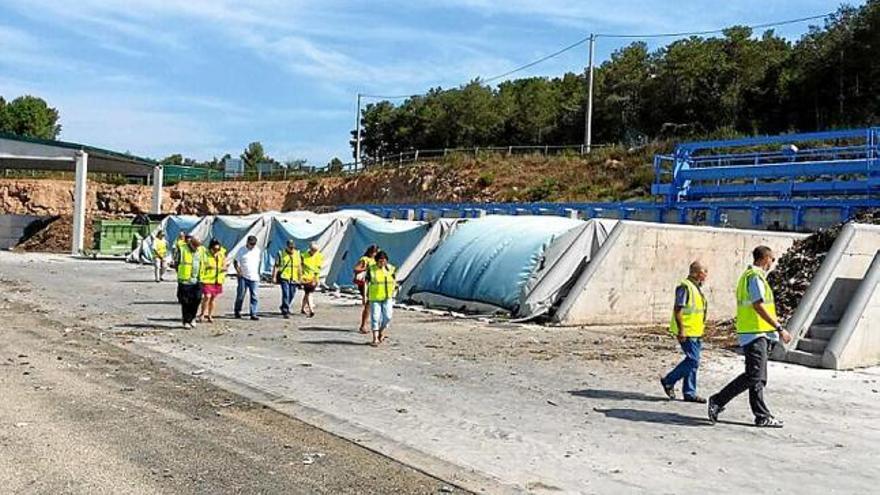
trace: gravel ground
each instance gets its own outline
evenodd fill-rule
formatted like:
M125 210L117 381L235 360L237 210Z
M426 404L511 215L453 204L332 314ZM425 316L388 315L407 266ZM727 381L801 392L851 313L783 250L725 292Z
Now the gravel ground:
M356 330L358 309L353 301L319 294L317 317L283 320L277 317L278 288L260 287L263 320L256 322L229 319L234 281L230 282L219 306L222 319L186 332L180 329L173 283L153 284L149 268L116 263L75 260L60 256L0 253L0 276L11 299L36 303L75 332L85 326L98 329L103 340L155 359L157 367L168 366L205 381L236 392L466 489L486 492L703 494L709 486L715 493L870 493L880 482L880 472L875 457L880 445L880 368L843 372L811 369L785 363L770 363L767 399L773 412L787 421L783 431L753 428L745 395L730 404L719 425L709 426L703 406L664 400L656 380L681 358L673 339L652 328L567 328L497 323L397 310L388 345L373 350ZM722 332L707 345L700 373L700 393L710 395L743 370L742 358L722 348L728 343Z
M452 486L366 449L216 387L206 381L134 355L100 339L78 321L75 329L56 322L42 309L8 300L0 305L3 333L0 350L0 485L2 493L111 493L115 494L198 493L406 493L419 494L440 493Z

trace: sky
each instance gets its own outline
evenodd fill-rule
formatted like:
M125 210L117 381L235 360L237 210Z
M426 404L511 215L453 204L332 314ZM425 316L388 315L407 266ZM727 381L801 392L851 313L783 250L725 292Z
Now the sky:
M836 10L841 2L816 0L691 0L665 1L609 0L378 0L357 2L337 0L118 0L3 0L0 4L0 94L8 100L25 93L43 97L61 113L62 139L158 159L176 152L202 161L229 153L236 157L250 141L261 141L269 155L282 161L303 158L320 167L334 157L350 162L349 132L355 127L356 93L388 95L417 94L435 86L454 87L480 76L485 79L544 56L592 33L645 33L711 30L735 24L751 25L827 13ZM550 76L583 71L588 54L585 45L511 77ZM595 50L599 63L630 40L600 39ZM809 23L777 28L778 33L795 40L806 31ZM651 40L652 48L670 40Z

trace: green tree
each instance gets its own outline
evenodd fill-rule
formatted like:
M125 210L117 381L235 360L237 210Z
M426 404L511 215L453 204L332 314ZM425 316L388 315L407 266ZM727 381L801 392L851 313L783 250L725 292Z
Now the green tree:
M49 107L45 100L26 94L0 106L0 131L28 137L53 140L57 137L61 130L59 122L59 113L55 108Z
M327 169L331 172L341 172L343 168L343 162L337 157L335 157L329 161L327 165Z
M167 165L173 165L180 166L184 164L184 157L180 154L172 154L160 160L160 163Z
M251 142L240 156L244 163L246 169L255 169L258 163L265 162L267 158L262 145L260 142Z

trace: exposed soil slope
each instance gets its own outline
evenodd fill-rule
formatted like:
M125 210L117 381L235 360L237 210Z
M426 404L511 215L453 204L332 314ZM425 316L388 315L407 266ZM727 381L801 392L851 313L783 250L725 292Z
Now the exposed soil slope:
M576 155L545 157L532 155L511 157L493 154L476 157L452 156L442 161L399 167L376 168L357 175L324 176L274 182L183 183L165 188L163 211L181 214L245 214L264 211L369 203L529 201L580 201L619 200L648 196L653 174L649 160L657 148L629 152L619 149L599 150L588 158ZM64 180L0 180L0 214L63 215L72 214L73 182ZM88 190L89 214L124 215L148 210L151 203L151 188L146 186L91 183Z

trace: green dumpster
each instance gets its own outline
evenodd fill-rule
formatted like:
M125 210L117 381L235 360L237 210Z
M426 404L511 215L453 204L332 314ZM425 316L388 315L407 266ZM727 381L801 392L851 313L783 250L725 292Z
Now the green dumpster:
M131 252L138 239L148 236L154 227L153 223L142 225L132 224L130 220L96 220L94 223L94 236L95 240L94 245L98 253L104 255L123 255Z

